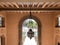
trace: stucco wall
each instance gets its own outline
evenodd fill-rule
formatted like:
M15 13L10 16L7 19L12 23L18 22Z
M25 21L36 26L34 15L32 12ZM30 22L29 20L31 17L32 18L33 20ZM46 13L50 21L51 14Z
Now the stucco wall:
M54 19L53 13L44 13L40 12L42 13L31 13L38 18L41 22L42 26L42 27L41 31L42 29L41 33L43 34L41 34L42 42L41 40L42 45L53 45L54 43L54 34L53 21L53 17ZM24 12L26 13L21 12L23 13L17 12L9 12L6 14L7 16L6 15L7 19L7 45L18 45L18 24L22 17L26 15L27 17L28 13Z
M33 15L41 21L41 26L42 24L41 31L41 41L42 45L57 45L57 42L60 42L60 28L57 28L55 27L56 23L56 18L60 13L60 12L54 13L56 12L50 12L48 13L44 12L34 13L36 12L32 13L32 15ZM0 11L0 16L3 16L5 19L5 27L0 28L0 36L4 36L5 38L5 45L18 45L18 39L19 41L18 36L18 29L19 31L18 26L19 22L24 16L28 16L30 14L27 12L12 12L14 11L10 12Z
M0 27L0 37L3 37L4 38L3 41L5 41L3 42L5 45L7 45L6 14L4 11L0 11L0 16L4 18L4 24L5 24L5 26L4 27ZM5 42L5 43L4 42Z

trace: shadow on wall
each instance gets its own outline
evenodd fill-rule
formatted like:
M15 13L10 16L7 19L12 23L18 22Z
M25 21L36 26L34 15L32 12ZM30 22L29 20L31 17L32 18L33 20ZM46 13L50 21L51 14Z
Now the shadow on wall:
M60 45L60 43L57 44Z

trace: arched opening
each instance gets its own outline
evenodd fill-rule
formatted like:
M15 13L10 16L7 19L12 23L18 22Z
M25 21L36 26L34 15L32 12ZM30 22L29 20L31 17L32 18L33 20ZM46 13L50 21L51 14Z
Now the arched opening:
M25 45L38 45L38 26L37 22L33 19L27 19L23 22L22 27L22 44ZM31 38L31 39L30 40L30 38ZM27 44L27 42L28 42L28 43Z
M22 18L19 23L19 31L18 35L19 33L18 37L18 41L19 39L18 45L27 45L28 44L24 41L27 41L26 38L28 34L27 34L29 31L29 29L32 29L32 32L34 32L34 41L33 39L34 42L32 43L37 43L33 45L41 45L41 21L40 23L39 19L34 16L33 15L31 20L29 17L30 16L26 16ZM30 23L30 24L29 25L29 23ZM30 42L31 42L31 41L30 40ZM26 44L24 44L24 43L25 43ZM31 44L30 43L30 45L31 45Z

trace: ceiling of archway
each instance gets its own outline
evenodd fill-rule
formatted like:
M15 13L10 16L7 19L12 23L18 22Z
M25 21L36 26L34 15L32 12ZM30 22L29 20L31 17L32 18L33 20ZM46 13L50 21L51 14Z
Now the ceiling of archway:
M34 2L59 2L60 0L0 0L0 2L31 2L29 1Z
M30 8L33 10L39 10L44 9L42 10L46 9L50 9L48 10L52 9L56 10L56 9L60 10L60 2L0 2L0 10L4 9L2 10L6 9L17 10L25 10L23 9L27 10L25 9L30 10Z

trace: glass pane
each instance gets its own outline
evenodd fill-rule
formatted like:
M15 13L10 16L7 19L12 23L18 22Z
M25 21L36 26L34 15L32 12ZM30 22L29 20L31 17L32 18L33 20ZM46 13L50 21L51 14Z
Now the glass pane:
M22 27L22 39L23 45L38 45L38 42L37 44L38 40L38 25L36 21L32 19L27 19L23 22ZM32 39L29 38L27 34L30 28L31 30L32 28L32 32L34 32L34 37L32 37ZM28 42L28 43L27 44L27 42Z

